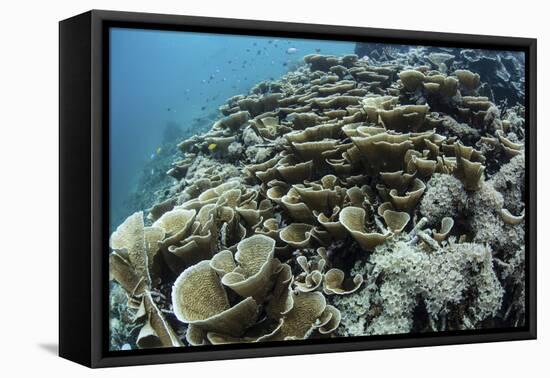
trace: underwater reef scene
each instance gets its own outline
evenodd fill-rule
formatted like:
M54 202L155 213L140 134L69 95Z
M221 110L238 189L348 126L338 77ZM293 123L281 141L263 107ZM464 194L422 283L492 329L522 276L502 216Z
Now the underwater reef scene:
M129 211L110 236L110 338L111 350L227 344L518 327L525 325L525 113L524 62L522 53L435 47L356 44L355 53L340 55L308 54L279 77L255 83L248 91L228 98L206 121L208 128L182 137L168 131L165 141L165 170L142 181L141 211Z

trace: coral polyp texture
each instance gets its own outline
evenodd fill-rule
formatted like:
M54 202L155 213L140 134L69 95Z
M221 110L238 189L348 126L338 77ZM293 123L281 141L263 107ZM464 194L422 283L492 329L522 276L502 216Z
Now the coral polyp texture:
M504 69L511 77L521 69L519 59L491 54L483 66L477 51L411 48L405 52L388 49L371 50L367 56L311 54L281 77L257 83L249 92L228 98L206 132L170 142L179 149L167 173L172 179L147 207L126 217L110 237L111 317L111 348L187 347L226 344L517 327L525 325L525 128L522 80L515 86L497 85ZM501 101L507 90L514 101Z

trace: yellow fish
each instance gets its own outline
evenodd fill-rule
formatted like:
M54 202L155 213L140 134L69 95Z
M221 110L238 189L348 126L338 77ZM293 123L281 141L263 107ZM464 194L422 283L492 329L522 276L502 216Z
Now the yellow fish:
M213 144L209 144L208 149L211 151L215 150L217 146L215 143L211 143Z
M160 154L160 153L162 150L161 146L160 148L159 146L156 150L156 153L159 154Z

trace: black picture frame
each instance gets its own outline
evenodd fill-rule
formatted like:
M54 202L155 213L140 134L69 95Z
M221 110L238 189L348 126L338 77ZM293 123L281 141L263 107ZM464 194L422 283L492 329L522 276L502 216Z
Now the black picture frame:
M59 356L90 367L102 367L272 356L425 346L534 339L536 335L536 87L536 39L335 26L261 21L93 10L60 22L59 83L60 207L59 242ZM108 128L108 27L119 26L166 30L176 30L340 40L493 49L524 51L526 55L526 157L527 161L526 176L527 210L526 259L527 317L525 328L449 332L406 336L376 336L333 339L326 341L297 341L256 345L241 345L187 348L165 348L150 350L110 352L107 343L108 254L108 171L109 167Z

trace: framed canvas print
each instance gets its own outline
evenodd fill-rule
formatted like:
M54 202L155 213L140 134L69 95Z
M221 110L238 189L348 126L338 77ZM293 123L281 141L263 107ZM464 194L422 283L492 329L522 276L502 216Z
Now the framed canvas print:
M536 338L536 151L536 41L532 39L101 11L92 11L60 22L60 355L90 367L97 367L526 339Z

